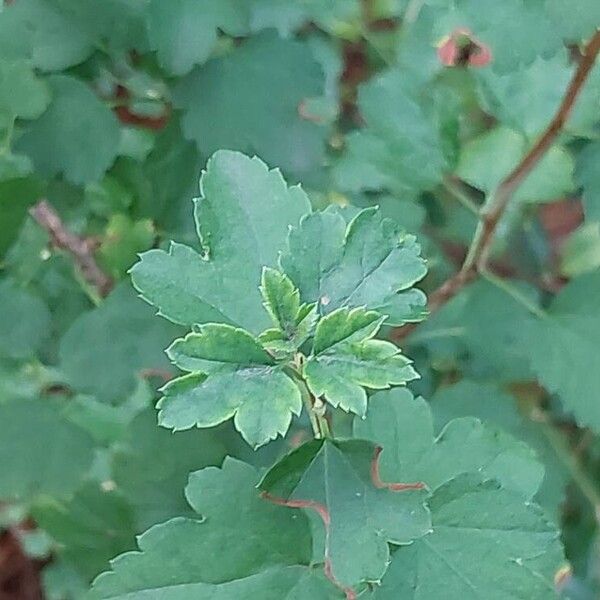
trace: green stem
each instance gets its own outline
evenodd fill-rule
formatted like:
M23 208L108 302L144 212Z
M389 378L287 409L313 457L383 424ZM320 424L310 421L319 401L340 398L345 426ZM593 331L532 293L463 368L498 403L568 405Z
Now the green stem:
M443 188L455 198L460 204L474 215L479 216L479 207L467 193L455 182L451 178L447 177L442 181Z
M486 269L482 269L480 273L483 278L509 295L515 300L526 308L530 312L539 318L547 318L547 313L523 294L522 292L508 281L492 273Z
M296 380L301 393L302 399L310 421L314 437L319 439L323 437L322 434L320 421L314 410L312 397L305 383L301 380Z

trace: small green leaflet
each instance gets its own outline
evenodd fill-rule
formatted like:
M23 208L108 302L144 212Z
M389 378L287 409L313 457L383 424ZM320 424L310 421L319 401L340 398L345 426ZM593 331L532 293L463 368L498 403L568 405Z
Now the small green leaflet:
M480 474L468 474L454 479L437 490L430 502L433 524L432 532L409 546L402 547L395 553L381 586L374 594L374 600L463 600L467 598L493 600L547 600L556 596L553 577L563 560L558 533L537 506L523 501L521 496L503 488L493 481L482 481Z
M175 322L188 325L216 322L229 323L257 334L269 327L270 321L262 303L259 287L263 267L276 265L278 254L283 247L290 227L297 225L301 217L310 211L309 200L299 187L288 188L278 170L270 171L259 158L249 158L237 152L217 151L209 161L200 181L201 197L195 201L195 218L202 254L184 245L172 243L168 252L157 250L146 252L131 271L133 283L146 300L158 308L160 314Z
M411 287L426 275L425 261L420 257L420 248L413 237L403 235L400 227L390 219L384 218L376 208L363 209L347 226L343 217L334 210L313 213L303 218L298 228L291 230L287 247L280 259L281 267L299 289L302 302L317 303L320 313L325 314L343 306L352 308L364 306L388 316L388 323L399 325L407 321L419 320L423 316L425 301L424 293Z
M192 427L212 427L234 416L234 424L249 444L254 447L258 447L287 432L293 414L299 415L302 408L302 401L298 387L277 365L273 358L252 335L245 331L225 324L209 324L202 327L198 333L190 333L185 338L176 340L167 352L169 356L178 367L194 373L174 380L162 389L164 396L158 404L160 424L175 430L188 429Z
M432 414L427 404L422 398L414 398L410 391L403 389L375 393L371 398L366 419L353 422L355 436L369 439L383 448L380 464L383 479L423 480L432 491L462 473L481 473L487 478L497 479L506 487L530 499L537 491L544 476L544 469L528 446L501 431L483 425L478 419L469 417L456 419L447 424L438 436L434 437Z
M301 511L291 511L262 500L256 488L258 474L253 467L228 457L220 469L211 467L192 474L186 492L189 501L195 510L204 517L203 521L178 518L153 527L138 538L139 551L126 554L113 561L112 571L101 575L93 585L91 596L94 600L123 598L138 600L152 596L167 600L182 600L190 598L201 600L236 600L297 598L301 600L331 600L342 597L338 590L307 565L310 561L311 545L308 521Z
M315 305L300 304L300 292L286 275L274 269L264 267L260 287L263 298L263 303L272 320L275 327L262 333L260 337L261 342L272 352L284 354L293 352L303 344L313 332L314 326L318 317Z
M293 508L313 509L321 518L326 531L325 553L326 571L334 582L347 590L364 581L377 581L384 575L390 556L388 542L396 544L408 544L427 533L431 527L429 513L424 504L427 493L422 483L384 483L379 479L378 465L379 449L372 443L361 440L334 441L330 440L313 440L294 450L268 471L259 485L272 502Z
M332 405L362 416L366 415L367 405L367 394L363 388L380 389L403 384L419 377L411 365L411 361L402 355L397 347L391 342L373 339L385 318L375 311L368 311L362 308L353 309L341 308L323 317L318 323L315 334L313 352L304 365L304 375L310 390L316 397L323 397Z

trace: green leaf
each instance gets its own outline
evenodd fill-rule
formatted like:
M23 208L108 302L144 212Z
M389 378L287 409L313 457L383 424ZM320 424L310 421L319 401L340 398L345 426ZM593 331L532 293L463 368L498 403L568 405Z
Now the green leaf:
M318 323L315 334L313 352L304 365L304 375L310 391L317 397L323 397L332 405L362 416L366 415L367 405L367 395L364 387L372 389L381 389L396 385L404 384L419 377L412 367L410 360L400 354L400 350L390 342L372 339L377 333L384 319L378 312L357 308L352 310L341 308L327 315Z
M0 476L0 498L7 500L29 501L38 496L46 494L60 498L68 497L88 473L92 462L93 444L92 440L84 431L67 421L60 413L58 406L48 401L35 400L29 401L17 400L0 405L0 421L3 427L3 434L0 438L0 461L3 466Z
M228 55L212 60L180 81L174 91L174 105L184 111L182 124L185 137L195 141L201 153L210 154L221 148L257 153L269 164L277 164L285 171L297 176L321 166L324 161L324 142L329 129L301 116L302 102L313 97L322 96L324 91L324 76L321 68L304 44L294 40L283 40L270 32L249 39ZM272 61L272 56L277 56L277 61Z
M553 576L563 560L557 531L537 506L523 501L520 496L491 481L482 481L478 474L459 476L437 490L430 502L433 524L431 533L396 552L381 586L373 596L378 600L426 600L437 598L456 600L467 598L485 598L491 600L515 600L523 598L534 600L546 600L555 596Z
M481 473L486 478L499 480L506 488L530 498L537 492L544 475L544 469L537 461L534 453L523 443L500 431L486 427L476 418L456 419L447 424L437 437L434 436L432 415L426 402L421 398L414 398L407 389L376 393L372 398L366 419L354 421L354 435L372 440L383 448L380 461L381 474L384 479L400 477L404 480L424 481L430 489L435 490L457 476L466 473Z
M5 6L0 13L0 55L12 59L30 59L33 66L45 71L59 71L80 63L90 55L93 49L93 42L86 33L69 21L52 0L24 0Z
M42 193L42 186L38 181L28 178L21 178L0 182L0 221L3 225L0 231L0 258L3 258L6 252L17 238L22 225L27 215L28 208L40 198Z
M75 184L82 184L100 179L115 159L120 135L119 126L116 118L107 106L103 104L83 82L72 77L64 75L55 75L48 78L53 98L46 112L36 121L30 124L15 145L16 149L24 153L32 159L37 170L45 176L64 175L66 179Z
M248 25L247 8L238 0L177 0L166 3L161 0L152 0L149 7L148 22L150 41L157 50L159 59L163 67L175 75L182 75L188 72L194 65L203 63L208 59L217 42L217 34L219 29L232 36L242 36L247 33Z
M155 232L152 222L147 219L135 221L123 214L113 214L110 219L105 232L105 236L98 251L99 259L102 267L114 277L122 277L136 260L138 253L148 250L152 245L155 238Z
M31 358L39 353L49 336L51 319L50 313L47 306L43 300L25 289L18 287L14 281L8 278L3 278L0 282L0 357L16 359Z
M600 221L600 177L597 166L600 162L600 142L592 142L581 151L577 158L576 178L579 185L583 187L582 197L585 213L586 220L591 221Z
M538 503L557 519L561 513L561 505L564 500L565 488L570 478L568 467L558 462L556 451L549 441L542 426L534 420L535 414L529 417L519 411L516 399L493 384L478 382L464 379L456 384L439 388L430 400L436 428L441 428L453 419L465 417L475 417L483 421L486 426L498 427L522 441L535 451L536 458L545 466L544 478L534 500Z
M121 556L112 563L112 571L101 576L93 585L92 598L143 598L153 594L166 599L203 598L268 598L274 600L282 599L295 588L321 590L314 598L336 598L333 587L313 579L309 569L296 565L306 565L310 560L311 543L307 518L299 511L290 511L262 500L256 488L258 473L248 464L228 458L221 469L211 467L192 474L186 493L191 505L204 517L203 521L178 518L153 527L138 538L139 551ZM299 595L304 600L313 596ZM281 584L281 577L288 585Z
M280 263L285 272L299 289L302 302L317 303L320 314L326 314L341 307L353 308L363 306L387 315L389 324L401 324L407 321L418 320L422 315L425 303L424 293L410 288L426 274L425 262L420 256L420 248L413 237L403 234L401 228L390 219L384 219L376 208L362 210L347 226L342 215L330 210L311 214L303 218L298 227L290 231L288 246L281 256Z
M410 339L416 346L423 345L433 354L435 363L446 364L461 368L473 376L502 381L520 381L532 378L528 348L523 343L522 333L535 317L527 308L487 281L481 280L469 286L424 322ZM536 290L519 282L511 282L523 296L533 304L537 304L539 295ZM416 352L411 349L411 356Z
M579 42L590 37L595 32L597 23L600 23L600 5L594 0L582 0L572 5L566 4L560 0L545 0L545 9L561 34L570 41L575 42Z
M441 180L446 163L442 150L442 142L434 120L429 114L419 96L419 91L411 78L406 78L401 70L389 70L360 87L358 101L360 112L367 125L361 130L352 133L348 136L346 153L338 162L334 171L335 180L341 188L349 191L380 190L402 193L434 188Z
M32 512L38 526L50 534L58 546L60 559L72 566L87 579L92 579L100 572L108 568L109 560L117 555L133 548L135 543L135 530L132 509L118 493L105 490L96 482L89 482L79 489L71 499L64 501L51 498L41 498L34 506Z
M427 494L420 483L408 484L384 483L378 478L378 449L371 443L361 440L338 441L314 440L293 451L268 471L259 485L273 502L290 507L312 509L322 518L326 533L325 560L331 578L345 588L353 587L363 581L377 581L384 575L390 556L388 542L399 545L409 544L426 533L430 526L429 514L423 503Z
M569 65L567 53L565 50L546 60L538 57L529 65L523 65L509 72L499 73L493 69L482 69L476 72L484 108L504 125L520 131L532 142L547 127L558 108L572 75L573 67ZM532 89L536 89L536 94L531 94Z
M291 422L292 414L299 415L302 408L300 392L296 385L281 369L255 338L245 331L225 324L209 324L202 327L199 333L190 333L185 338L177 340L168 350L169 357L181 368L195 373L175 379L162 389L164 396L159 403L159 421L162 426L177 430L188 429L192 427L212 427L232 417L236 428L251 446L258 447L287 432Z
M543 386L551 392L558 394L566 410L572 412L577 422L584 426L589 426L600 432L600 405L592 400L600 394L600 371L589 368L590 358L594 356L600 339L600 321L595 300L600 292L600 274L595 272L580 277L564 287L552 303L548 311L548 318L534 320L528 329L523 332L523 340L527 347L533 369Z
M317 576L307 567L298 566L271 567L259 572L225 582L214 584L195 581L172 585L170 581L150 586L139 591L129 591L130 586L123 586L126 592L120 593L121 586L114 588L102 585L106 580L99 580L96 593L91 595L91 600L107 600L111 599L142 600L150 595L160 594L160 598L166 600L182 600L192 597L196 600L251 600L256 597L265 600L280 600L284 598L293 598L299 600L328 600L341 599L342 595L333 586ZM159 563L156 568L161 568L163 563Z
M136 298L130 286L123 282L96 309L81 314L69 328L61 340L59 352L60 368L66 378L66 383L79 391L92 394L102 401L123 400L136 386L136 374L145 370L149 372L153 370L170 372L168 363L161 349L181 330L154 317L152 310ZM111 378L107 384L107 373Z
M37 118L44 112L50 101L50 92L45 81L36 76L32 68L23 60L12 61L0 60L0 111L10 119L18 118L31 119Z
M112 461L112 472L115 485L134 509L135 515L136 531L142 531L154 524L178 516L193 516L183 492L190 472L200 468L220 464L225 455L225 448L218 434L212 431L201 431L183 432L175 435L156 425L156 416L154 410L146 410L135 417L131 422L116 449Z
M571 233L562 245L560 249L560 271L562 275L568 278L577 277L581 275L595 270L600 267L600 222L596 221L583 225Z
M289 356L303 344L312 334L318 317L315 304L301 306L299 291L286 275L274 269L264 267L260 287L263 298L263 303L272 320L275 327L262 333L259 338L264 347L276 356L284 357Z
M456 172L463 180L487 193L493 192L503 178L517 165L528 149L525 138L519 133L504 126L500 126L475 138L463 146ZM546 154L516 192L515 199L524 202L541 202L555 199L574 190L573 176L574 164L569 152L561 146L554 146Z
M187 246L173 243L168 253L161 250L152 250L144 254L141 261L132 268L132 281L146 300L158 308L161 314L175 322L187 325L212 321L236 325L258 334L269 326L269 318L262 305L259 285L263 266L274 266L279 252L283 246L290 226L297 225L302 215L310 211L307 196L297 187L288 188L278 170L269 171L264 163L256 158L249 158L236 152L219 151L209 161L200 183L202 196L195 202L195 218L203 251L201 255Z
M269 28L275 28L283 37L288 36L308 22L316 23L320 28L330 32L343 34L348 30L352 31L351 26L359 21L361 15L359 2L355 0L331 0L324 2L317 0L303 0L291 3L286 0L251 0L251 25L253 32Z

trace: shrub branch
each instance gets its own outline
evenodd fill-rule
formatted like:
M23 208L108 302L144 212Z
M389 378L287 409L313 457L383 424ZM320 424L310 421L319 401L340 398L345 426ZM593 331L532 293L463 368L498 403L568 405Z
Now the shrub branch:
M70 254L86 282L95 288L100 297L105 297L113 287L113 281L98 265L93 255L92 247L88 241L74 234L67 229L60 217L51 204L46 200L41 200L28 211L35 220L49 235L53 245L57 248L64 250Z
M455 296L466 286L487 270L487 264L497 228L515 192L544 156L561 132L567 121L600 52L600 29L595 34L584 48L581 59L555 115L537 142L514 169L503 179L478 212L479 219L477 228L466 257L459 271L448 279L430 295L428 306L430 312L434 312ZM394 337L396 340L404 338L415 328L413 324L396 330Z

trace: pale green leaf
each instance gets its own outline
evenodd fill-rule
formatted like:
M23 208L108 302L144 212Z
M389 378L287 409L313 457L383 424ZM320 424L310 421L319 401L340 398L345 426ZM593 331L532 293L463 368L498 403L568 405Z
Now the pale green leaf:
M25 289L19 287L12 279L5 278L0 280L0 357L16 359L31 358L40 352L44 343L48 339L50 331L51 316L48 308L44 301L39 297Z
M561 274L568 278L577 277L581 275L595 270L600 267L600 222L594 221L583 225L571 233L562 245L560 249L560 270Z
M157 426L155 410L146 410L134 418L127 428L112 458L112 474L116 487L135 510L135 519L136 531L141 531L156 523L178 516L193 516L183 492L189 473L197 469L220 464L226 454L223 442L214 431L199 431L181 432L176 435Z
M35 67L45 71L59 71L80 63L90 55L93 49L93 41L86 32L76 27L56 5L52 0L25 0L5 5L0 13L0 54L6 58L29 59Z
M559 396L565 409L573 414L578 423L600 431L600 405L595 399L600 395L600 371L591 367L600 339L600 319L598 318L596 301L600 292L600 277L597 271L580 277L574 280L561 291L550 306L547 317L533 321L528 329L523 332L524 339L533 368L543 386Z
M278 170L269 171L264 163L256 158L249 158L236 152L219 151L209 161L200 182L201 194L195 205L195 217L202 248L202 255L184 245L172 243L168 253L161 250L152 250L144 254L141 261L132 268L133 283L146 300L158 308L161 314L173 321L187 325L210 322L222 322L240 326L256 334L269 327L269 317L262 304L259 288L262 267L276 265L278 254L284 244L290 226L297 225L302 215L310 211L308 199L299 187L288 188Z
M379 313L358 308L352 310L341 308L327 315L318 323L315 334L313 353L304 365L304 375L310 391L317 397L322 397L333 406L364 416L367 409L367 395L364 388L375 389L383 389L395 385L401 385L419 377L408 359L400 354L400 350L390 342L372 339L378 331L383 321Z
M34 73L33 69L24 61L20 60L12 61L0 60L0 112L5 114L9 118L16 118L33 119L39 117L47 107L50 100L50 91L46 83Z
M402 233L401 228L390 219L384 219L375 208L362 210L347 226L343 216L330 210L309 215L302 219L299 226L290 232L288 247L280 258L281 267L299 289L302 302L317 303L320 314L326 314L341 307L366 307L387 315L389 324L399 324L421 318L424 308L425 298L422 292L410 288L426 274L425 262L420 256L420 248L413 238Z
M88 482L67 501L44 497L35 503L32 512L38 526L51 535L58 546L58 554L61 560L75 567L80 574L89 580L108 568L109 560L116 555L131 549L135 546L135 528L132 508L118 492L104 490L98 482Z
M456 174L470 184L490 194L519 162L528 149L526 140L521 134L505 126L499 126L466 143L462 148ZM573 174L574 166L572 157L566 149L560 146L553 146L546 154L516 192L515 199L524 202L541 202L555 199L574 190Z
M190 333L185 338L175 341L168 351L169 356L180 368L195 372L172 381L162 389L164 396L158 404L160 409L159 418L161 425L176 430L188 429L192 427L212 427L234 416L234 425L250 445L257 447L287 432L293 415L299 415L302 408L300 392L296 385L281 369L256 339L247 332L225 324L209 324L202 327L199 333Z

